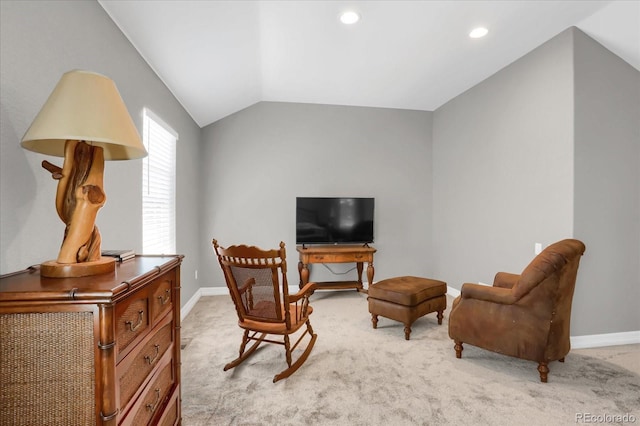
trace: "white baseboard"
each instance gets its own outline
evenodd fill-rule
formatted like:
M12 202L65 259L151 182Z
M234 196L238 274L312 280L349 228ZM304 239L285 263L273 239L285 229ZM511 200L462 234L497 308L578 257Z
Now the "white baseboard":
M228 295L229 293L227 288L226 286L224 287L204 287L200 288L201 294L201 296L209 296Z
M199 288L196 292L187 302L181 309L180 315L181 317L182 322L193 308L199 299L204 296L212 296L229 295L228 290L226 286L220 286L216 287L203 287ZM289 286L289 293L293 294L300 289L296 286Z
M596 335L570 336L571 343L571 347L575 349L591 348L609 346L614 346L640 343L640 330L636 331L602 334ZM181 309L181 321L183 321L196 304L199 299L204 296L209 296L228 295L228 289L225 287L200 287ZM460 295L460 290L447 286L447 294L454 298ZM298 286L289 286L289 291L292 294L298 291Z
M640 343L640 330L638 331L611 333L595 335L575 336L570 336L571 346L574 349L591 348L607 346L615 346L632 344L636 344Z
M201 296L201 289L198 289L194 295L186 302L184 306L182 306L180 310L180 314L181 322L184 321L187 316L193 308Z
M460 290L455 289L455 288L448 286L447 287L447 295L448 295L454 298L458 297L460 294Z
M200 287L196 292L187 302L184 306L181 307L180 313L181 321L183 321L199 300L202 296L206 296L225 295L229 293L226 287Z

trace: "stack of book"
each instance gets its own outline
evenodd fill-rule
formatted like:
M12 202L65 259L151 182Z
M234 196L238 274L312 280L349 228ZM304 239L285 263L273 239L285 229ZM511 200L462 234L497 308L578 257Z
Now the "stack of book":
M103 251L102 252L102 256L112 257L116 258L117 261L122 262L131 259L135 257L135 252L132 250L105 250Z

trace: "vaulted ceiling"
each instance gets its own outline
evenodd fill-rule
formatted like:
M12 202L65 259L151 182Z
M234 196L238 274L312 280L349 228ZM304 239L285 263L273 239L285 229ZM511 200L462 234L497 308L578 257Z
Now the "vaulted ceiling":
M576 26L640 70L640 0L597 1L531 1L244 1L98 0L100 4L201 128L259 101L299 102L424 110L432 111L569 27ZM345 10L357 11L361 19L354 25L343 25L337 17ZM470 29L486 26L489 35L479 39L469 38Z

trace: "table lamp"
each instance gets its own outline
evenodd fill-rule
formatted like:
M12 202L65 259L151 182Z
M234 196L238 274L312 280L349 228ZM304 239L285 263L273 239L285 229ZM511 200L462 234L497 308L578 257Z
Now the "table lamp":
M107 201L103 186L104 160L123 160L141 158L147 154L131 117L113 81L105 76L88 71L74 70L64 74L22 139L21 146L28 150L48 155L64 157L64 162L61 168L45 160L42 165L58 183L56 195L56 207L59 218L66 224L63 241L57 259L41 264L41 276L59 278L89 276L115 271L115 258L101 257L101 237L95 222L98 211Z

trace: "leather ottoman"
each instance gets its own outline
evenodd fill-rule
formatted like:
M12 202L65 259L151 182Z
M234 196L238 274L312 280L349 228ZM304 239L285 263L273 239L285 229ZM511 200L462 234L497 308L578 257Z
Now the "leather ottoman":
M438 324L442 324L443 312L446 308L446 295L447 287L445 282L431 279L409 276L404 276L380 281L370 286L368 290L368 304L372 319L373 328L377 329L378 315L401 322L405 325L405 339L410 340L411 324L417 319L431 312L437 312Z

